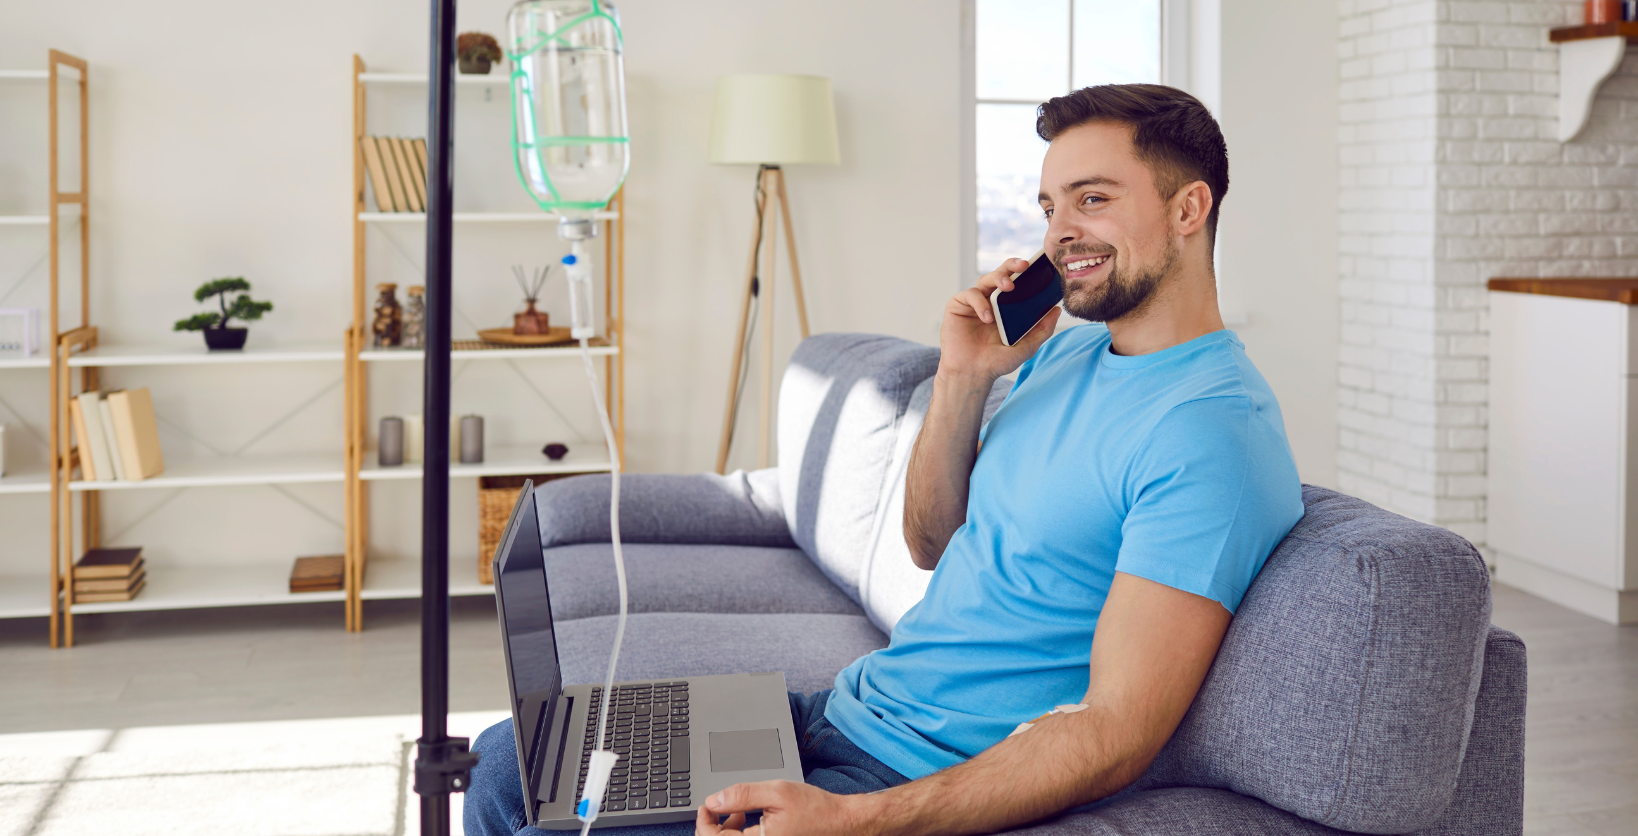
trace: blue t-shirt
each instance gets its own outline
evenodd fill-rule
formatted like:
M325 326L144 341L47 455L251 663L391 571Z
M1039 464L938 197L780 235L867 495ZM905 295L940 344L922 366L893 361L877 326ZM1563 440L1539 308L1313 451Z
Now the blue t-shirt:
M897 624L888 647L858 660L839 674L825 716L855 744L908 778L919 778L972 757L1055 705L1080 702L1089 686L1090 644L1115 571L1137 576L1218 601L1232 613L1268 556L1303 514L1300 485L1275 397L1231 331L1218 331L1161 351L1137 356L1115 355L1106 327L1086 324L1053 336L1023 368L1003 405L982 432L983 445L971 475L967 520L952 536L923 597Z

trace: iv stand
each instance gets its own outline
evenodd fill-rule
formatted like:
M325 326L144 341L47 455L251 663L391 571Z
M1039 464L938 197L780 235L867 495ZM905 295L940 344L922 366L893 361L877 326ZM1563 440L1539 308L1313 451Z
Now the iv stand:
M469 751L469 739L447 736L449 675L448 516L449 502L449 432L424 433L422 495L422 578L421 605L422 730L414 773L414 790L419 795L422 836L447 836L450 832L449 793L466 791L477 755ZM452 197L452 74L455 62L456 0L431 0L426 246L426 298L424 412L427 427L441 428L450 426Z

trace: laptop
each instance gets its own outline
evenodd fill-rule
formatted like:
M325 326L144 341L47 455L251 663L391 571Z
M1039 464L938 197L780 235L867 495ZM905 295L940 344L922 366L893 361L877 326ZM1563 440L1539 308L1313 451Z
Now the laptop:
M776 672L689 677L615 684L608 723L608 746L620 756L594 828L693 820L704 798L735 783L780 779L803 781L784 675ZM494 576L520 773L529 825L542 829L579 830L581 823L574 814L594 745L602 684L563 686L532 486L526 480L494 558Z

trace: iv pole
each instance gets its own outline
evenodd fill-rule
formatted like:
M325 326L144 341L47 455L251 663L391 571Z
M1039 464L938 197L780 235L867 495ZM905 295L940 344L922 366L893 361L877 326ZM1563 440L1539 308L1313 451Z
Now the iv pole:
M449 432L424 433L422 495L422 581L421 604L422 730L415 767L414 790L419 795L422 836L447 836L450 832L450 793L466 791L477 755L469 751L469 739L447 736L449 660L448 645L449 615L448 576ZM427 427L446 427L450 424L452 196L452 74L455 58L456 0L431 0L426 247L426 316L424 412Z

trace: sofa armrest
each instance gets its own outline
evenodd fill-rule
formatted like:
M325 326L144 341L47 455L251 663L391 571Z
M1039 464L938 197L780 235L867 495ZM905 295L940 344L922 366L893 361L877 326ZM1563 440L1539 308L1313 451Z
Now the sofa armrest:
M621 532L624 543L710 544L782 547L795 547L781 506L776 468L751 472L739 471L724 476L713 474L621 474ZM537 487L535 497L543 547L609 541L610 475L596 474L551 481Z

